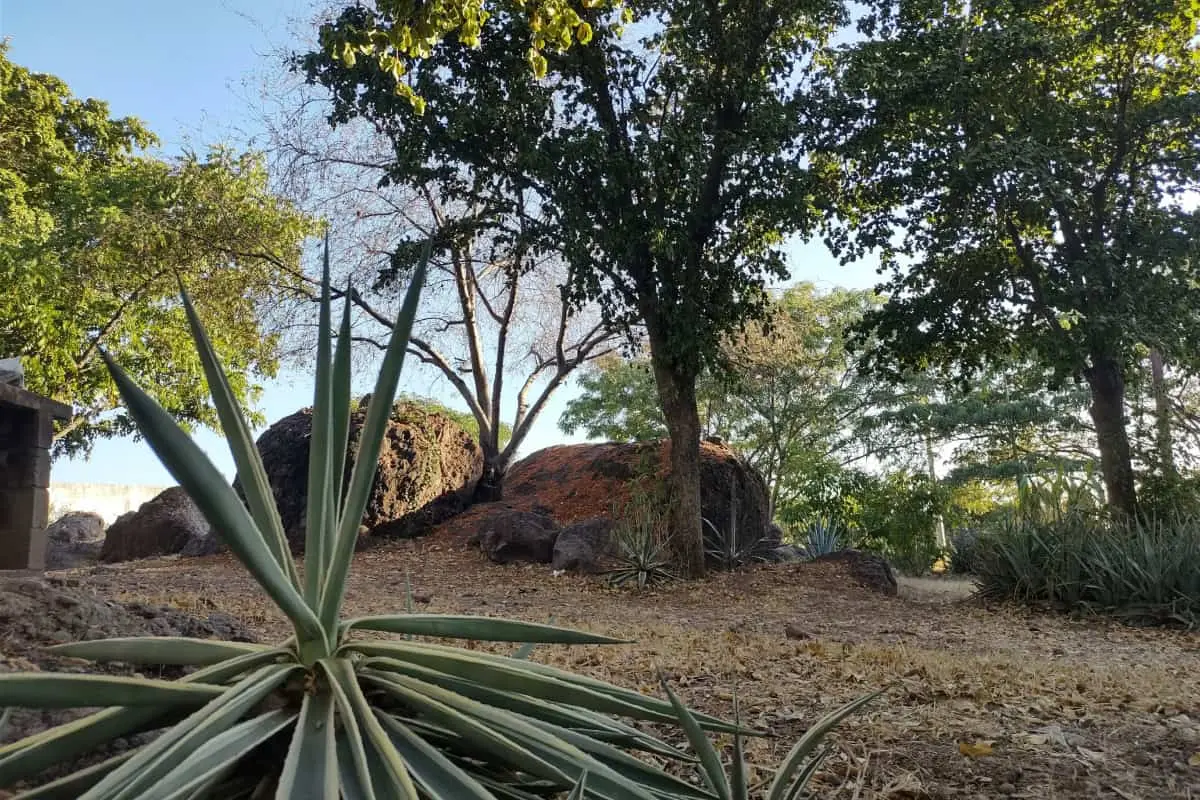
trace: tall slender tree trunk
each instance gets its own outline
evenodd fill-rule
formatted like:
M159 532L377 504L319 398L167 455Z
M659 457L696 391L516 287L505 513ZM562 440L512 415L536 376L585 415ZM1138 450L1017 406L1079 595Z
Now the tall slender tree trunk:
M1114 359L1107 357L1093 357L1092 365L1083 372L1091 392L1090 414L1096 429L1102 470L1109 507L1130 516L1137 513L1137 499L1130 444L1127 431L1124 405L1125 395L1125 383L1120 364Z
M1156 446L1158 465L1163 477L1170 479L1177 476L1173 450L1173 440L1171 426L1169 402L1166 389L1164 361L1161 352L1156 349L1151 349L1150 356L1152 387L1155 405L1155 414Z
M676 570L683 577L701 577L705 572L705 565L701 510L700 457L701 426L696 397L696 375L679 375L656 351L652 337L651 342L652 360L659 397L670 437L670 474L668 480L669 507L668 511L669 547Z

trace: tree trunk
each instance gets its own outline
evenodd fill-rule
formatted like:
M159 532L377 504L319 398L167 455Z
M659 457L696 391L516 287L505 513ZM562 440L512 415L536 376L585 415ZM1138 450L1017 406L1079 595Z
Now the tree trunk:
M1170 479L1177 477L1177 472L1173 454L1173 439L1171 425L1169 401L1166 388L1164 362L1161 352L1153 348L1150 353L1152 388L1155 404L1156 446L1158 465L1163 477Z
M1130 444L1126 427L1124 402L1125 384L1120 365L1111 358L1097 356L1083 374L1090 388L1092 401L1089 411L1096 429L1108 506L1128 516L1136 515L1137 500Z
M475 487L472 500L475 503L494 502L503 499L503 480L508 466L506 456L487 446L483 446L484 463L481 476Z
M669 546L674 567L681 577L691 578L704 576L705 570L704 548L701 515L700 457L701 426L696 399L696 376L680 375L655 354L652 341L652 360L659 397L670 437L670 473L668 481L668 514Z

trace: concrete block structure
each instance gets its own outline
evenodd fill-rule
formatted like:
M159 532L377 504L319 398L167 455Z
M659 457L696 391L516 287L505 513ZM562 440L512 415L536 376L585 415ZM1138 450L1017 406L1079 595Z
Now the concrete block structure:
M54 421L70 419L72 412L69 406L33 393L11 383L0 383L0 570L43 570L46 544L45 529L48 523L50 474L50 450L53 440Z

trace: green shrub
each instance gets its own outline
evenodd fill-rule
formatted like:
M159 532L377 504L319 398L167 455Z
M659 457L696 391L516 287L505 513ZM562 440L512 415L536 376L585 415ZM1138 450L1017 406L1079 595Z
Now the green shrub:
M0 708L62 709L107 706L104 710L0 748L0 787L10 787L139 731L160 731L151 741L21 795L26 798L109 800L361 798L415 800L525 798L571 793L574 798L695 799L729 796L700 789L656 766L662 760L683 762L687 754L621 719L683 725L694 742L697 731L738 732L739 726L683 709L672 696L666 701L519 658L430 643L426 637L522 643L613 643L614 639L552 626L484 617L402 614L343 619L341 613L358 528L373 480L425 269L419 266L402 308L370 402L353 472L344 495L341 480L350 409L350 305L346 303L336 347L332 340L326 248L309 473L305 570L302 578L290 554L261 460L205 333L185 295L185 308L246 498L245 506L220 473L161 407L109 360L109 369L139 430L243 565L293 626L294 635L275 646L168 637L143 637L79 642L50 648L63 656L136 665L176 665L195 669L178 681L88 674L0 673ZM788 759L769 800L796 797L798 777ZM834 722L857 708L853 703L834 713ZM632 754L654 753L655 764Z
M1200 518L1181 516L1119 524L1082 512L1065 514L1052 521L1014 520L979 538L976 568L980 596L988 600L1040 604L1114 614L1135 622L1173 622L1194 628L1200 625Z
M606 573L610 584L618 587L633 584L640 590L677 579L671 568L666 536L666 520L663 504L655 500L655 494L636 493L623 508L614 509L613 516L615 522L612 534L616 567Z

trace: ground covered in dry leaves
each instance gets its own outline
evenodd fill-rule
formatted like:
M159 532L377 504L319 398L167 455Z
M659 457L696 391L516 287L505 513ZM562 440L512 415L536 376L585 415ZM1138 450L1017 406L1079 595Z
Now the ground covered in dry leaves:
M535 658L652 692L661 667L692 706L729 716L736 691L745 720L774 734L750 747L751 758L764 768L776 765L807 725L827 710L879 687L890 686L887 694L839 729L834 752L818 777L815 796L865 800L880 798L1200 798L1200 635L1182 631L1128 628L1113 622L979 607L966 599L962 586L932 581L907 582L898 598L885 598L853 585L833 563L765 566L643 593L608 589L599 578L553 577L546 566L496 566L446 537L387 545L358 554L347 602L349 615L403 610L407 574L422 610L508 616L559 623L637 640L636 645L539 649ZM80 571L80 583L109 598L171 604L193 612L228 611L267 639L285 635L285 626L241 568L226 555L212 558L137 562Z

